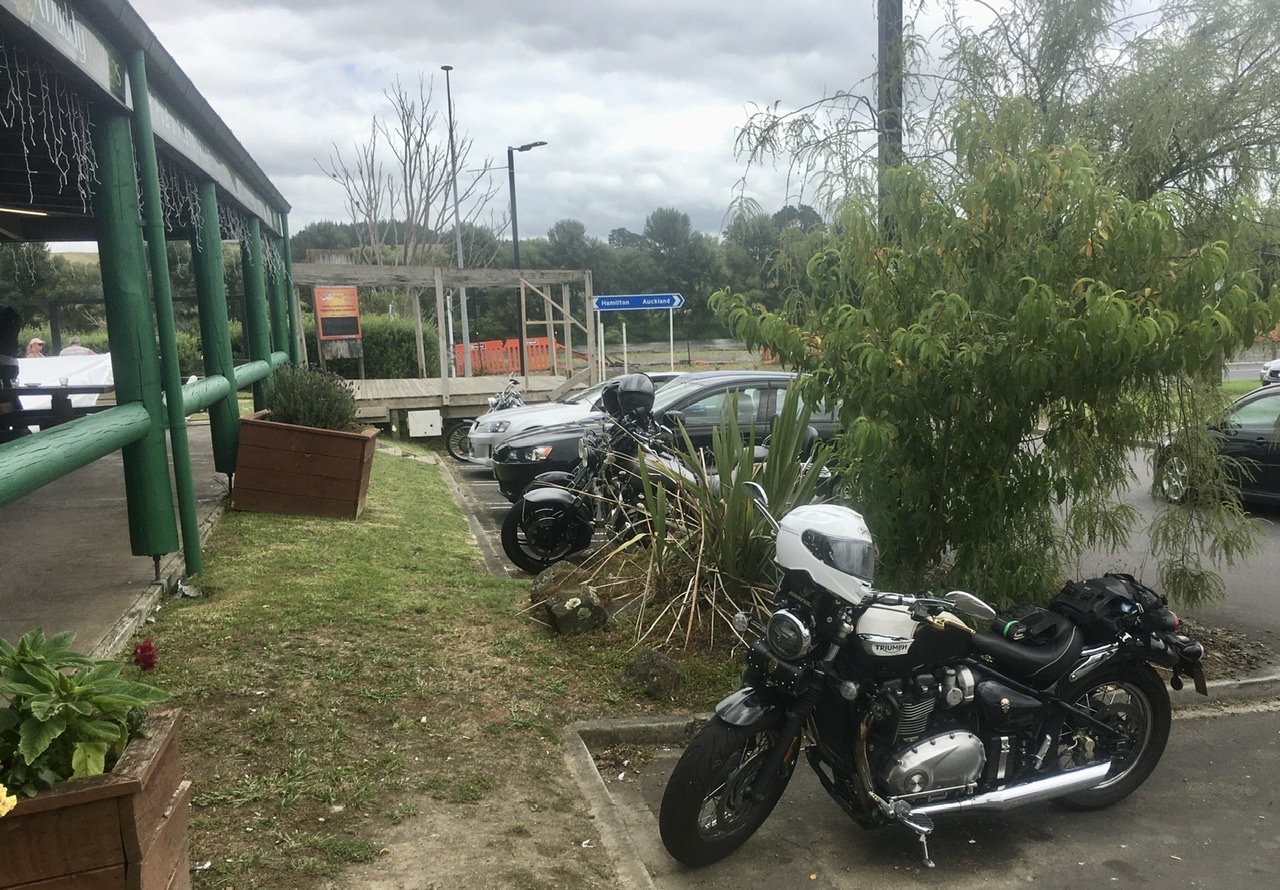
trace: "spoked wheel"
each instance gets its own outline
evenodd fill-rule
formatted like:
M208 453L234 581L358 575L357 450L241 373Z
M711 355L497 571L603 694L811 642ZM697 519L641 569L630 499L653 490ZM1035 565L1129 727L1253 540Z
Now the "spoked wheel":
M1185 458L1173 451L1165 457L1155 470L1153 487L1159 496L1170 503L1179 504L1186 500L1190 492L1188 479L1189 469Z
M550 505L530 507L521 500L513 506L504 519L501 532L503 550L512 563L521 569L532 574L538 574L549 566L579 549L580 533L579 524L567 515L562 507Z
M468 419L454 422L446 428L444 434L446 449L453 458L463 462L468 461L470 456L469 433L472 421Z
M660 835L669 853L679 861L692 866L702 866L720 860L737 849L758 829L773 809L789 781L794 760L787 764L785 775L778 778L762 802L752 801L750 793L760 779L760 768L778 738L776 724L751 728L732 726L716 716L698 735L680 758L666 786L659 817Z
M1171 717L1169 697L1161 678L1148 664L1117 665L1060 690L1061 698L1090 714L1116 732L1110 735L1068 714L1064 719L1059 737L1058 760L1060 768L1067 770L1110 759L1113 766L1102 783L1093 788L1058 799L1068 809L1096 809L1111 805L1129 795L1145 781L1159 762L1169 736Z

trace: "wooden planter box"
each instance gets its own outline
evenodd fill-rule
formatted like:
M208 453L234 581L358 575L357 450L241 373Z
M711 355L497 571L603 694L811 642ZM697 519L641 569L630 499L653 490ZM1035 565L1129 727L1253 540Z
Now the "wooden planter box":
M178 738L179 710L154 712L147 718L151 738L133 740L110 774L69 780L33 798L21 800L14 810L0 820L0 888L38 890L175 890L190 887L188 828L191 782L183 780Z
M233 478L232 509L299 515L345 518L356 518L364 509L378 430L371 428L357 433L339 432L269 421L269 412L261 411L241 418L236 470Z

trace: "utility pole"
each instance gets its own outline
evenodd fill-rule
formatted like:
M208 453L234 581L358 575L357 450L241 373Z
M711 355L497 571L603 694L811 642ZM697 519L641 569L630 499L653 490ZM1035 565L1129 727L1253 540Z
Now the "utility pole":
M450 73L452 66L445 65L441 67L446 74L446 91L448 110L448 130L452 172L452 191L455 221L455 248L458 269L464 269L464 262L457 179L457 162L454 132L453 109L451 94ZM472 377L471 348L469 338L467 295L465 284L459 287L462 332L464 377ZM450 356L450 366L454 366L453 356ZM450 350L454 346L450 340Z
M878 0L878 162L880 223L887 236L892 236L892 224L884 210L886 193L885 171L901 165L904 159L902 126L904 65L903 52L903 0Z

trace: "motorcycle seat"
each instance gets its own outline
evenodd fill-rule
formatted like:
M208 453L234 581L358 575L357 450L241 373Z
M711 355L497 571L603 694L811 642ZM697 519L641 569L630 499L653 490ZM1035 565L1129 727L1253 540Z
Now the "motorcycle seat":
M1078 627L1064 616L1050 613L1055 621L1054 633L1047 642L1037 645L1007 639L991 630L979 630L974 637L974 646L979 653L989 657L1000 667L1037 689L1047 688L1059 679L1079 658L1084 646L1084 636Z

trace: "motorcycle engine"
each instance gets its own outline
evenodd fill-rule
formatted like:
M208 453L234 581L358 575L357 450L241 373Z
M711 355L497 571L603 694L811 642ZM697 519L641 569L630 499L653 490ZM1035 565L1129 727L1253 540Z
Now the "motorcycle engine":
M958 726L954 718L945 718L941 715L974 702L975 680L969 668L946 667L935 672L885 684L875 706L882 742L878 747L887 754L877 760L881 786L889 796L925 795L974 785L982 774L987 758L983 743L977 735ZM947 730L938 725L938 721L953 724Z
M920 739L902 747L891 755L882 777L883 783L890 796L918 795L965 787L976 783L986 763L986 754L981 740L975 734L965 731L950 731Z

